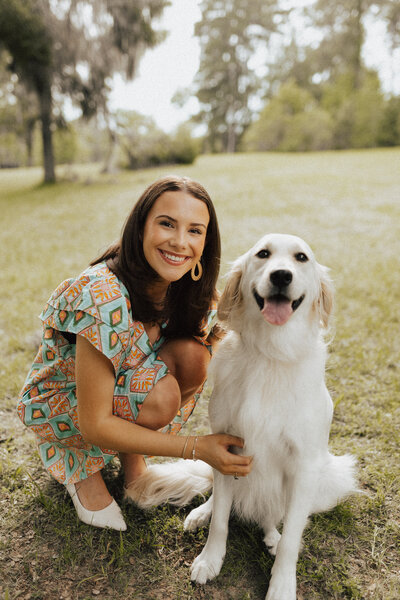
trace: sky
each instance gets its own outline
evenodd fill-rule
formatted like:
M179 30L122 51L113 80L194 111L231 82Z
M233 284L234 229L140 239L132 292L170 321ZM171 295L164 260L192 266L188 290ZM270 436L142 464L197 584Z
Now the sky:
M119 76L114 77L110 108L132 110L152 117L160 128L168 133L197 112L198 105L195 98L191 99L184 108L175 107L171 101L177 90L189 87L193 81L199 66L200 58L200 50L198 41L193 35L195 22L200 20L201 15L199 7L200 0L172 0L171 6L166 8L161 19L157 22L158 28L167 30L169 34L164 42L152 50L147 50L140 62L137 74L134 80L127 83ZM383 24L375 24L369 31L365 45L364 56L367 66L379 70L384 91L400 94L400 48L390 58L383 48L384 30ZM308 4L313 0L290 0L290 4Z
M200 20L199 0L172 0L172 5L165 9L163 16L159 21L159 27L168 31L169 35L165 41L154 49L147 50L140 63L136 78L131 82L127 83L119 76L115 77L110 105L111 109L119 108L133 110L153 117L159 127L168 132L173 130L179 123L184 121L197 111L197 103L195 99L191 100L184 109L176 107L170 101L178 89L185 88L191 85L199 66L200 56L200 49L197 41L193 34L195 21Z

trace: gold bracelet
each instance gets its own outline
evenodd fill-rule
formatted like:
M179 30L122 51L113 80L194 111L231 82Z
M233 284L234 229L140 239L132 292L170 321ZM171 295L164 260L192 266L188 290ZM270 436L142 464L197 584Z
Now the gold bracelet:
M187 446L190 436L186 436L186 438L182 453L181 457L184 459L185 459L185 453Z
M195 438L192 451L192 460L195 461L197 460L195 456L196 442L197 444L198 437L195 437Z

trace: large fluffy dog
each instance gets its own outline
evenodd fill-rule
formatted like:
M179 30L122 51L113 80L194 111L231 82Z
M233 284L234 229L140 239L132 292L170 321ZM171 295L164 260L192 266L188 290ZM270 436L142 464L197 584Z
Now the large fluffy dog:
M357 488L354 476L354 460L349 456L336 457L329 453L328 441L332 412L332 403L324 381L326 349L322 333L327 326L332 304L332 287L325 268L317 263L311 250L304 241L294 236L272 234L264 237L250 250L235 262L219 305L219 318L227 324L228 332L212 362L214 385L209 407L210 421L213 432L225 432L245 438L245 446L241 453L254 456L253 469L247 477L237 479L214 472L214 493L207 502L191 512L185 522L185 528L191 530L206 524L211 516L209 537L203 550L193 563L191 570L192 580L202 584L219 574L225 554L229 515L232 509L241 517L258 523L265 532L264 541L270 553L276 556L266 600L296 600L296 564L304 528L309 514L330 509ZM282 536L276 528L283 522Z

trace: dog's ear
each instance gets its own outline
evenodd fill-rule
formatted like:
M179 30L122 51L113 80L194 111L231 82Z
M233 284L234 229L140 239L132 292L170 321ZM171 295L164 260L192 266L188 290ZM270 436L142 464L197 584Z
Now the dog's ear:
M329 319L333 309L334 292L333 283L329 275L329 269L319 264L318 268L320 284L319 296L317 301L316 306L321 322L324 328L327 328L329 323Z
M228 275L228 279L218 305L218 318L222 321L229 321L233 311L240 306L242 300L242 296L240 288L240 284L242 276L242 262L239 258L233 265Z

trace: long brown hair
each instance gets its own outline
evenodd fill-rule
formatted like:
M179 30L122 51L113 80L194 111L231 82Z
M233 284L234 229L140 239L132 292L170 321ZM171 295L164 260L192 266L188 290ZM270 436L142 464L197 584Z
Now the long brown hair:
M170 338L199 335L201 321L206 315L212 301L216 296L216 287L219 271L221 250L219 230L215 210L209 195L202 185L186 177L168 176L155 182L145 190L133 208L126 221L120 240L113 244L90 264L94 265L106 260L108 266L125 285L129 293L133 318L145 322L167 320L168 324L163 333ZM207 206L210 218L202 258L203 274L200 280L193 282L190 271L177 281L171 283L168 290L165 307L159 312L147 295L148 284L158 280L158 275L147 262L143 250L143 231L148 214L157 199L164 193L169 191L183 191L204 202Z

